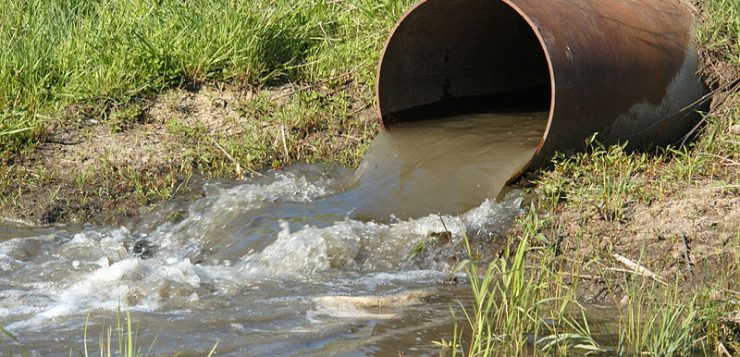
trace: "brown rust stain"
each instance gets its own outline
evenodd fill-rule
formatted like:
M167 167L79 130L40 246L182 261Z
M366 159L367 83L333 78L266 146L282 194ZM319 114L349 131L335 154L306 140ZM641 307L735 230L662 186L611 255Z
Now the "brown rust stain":
M628 1L622 0L592 1L551 0L546 2L535 0L510 0L540 24L540 31L547 31L553 34L546 43L556 72L567 71L570 76L566 79L592 91L600 89L588 84L592 79L603 77L599 82L613 80L613 86L604 86L602 90L613 95L612 99L626 109L635 104L646 100L653 104L660 104L665 96L667 88L683 64L691 39L690 35L691 13L681 3L671 0ZM594 103L601 106L605 103Z
M427 66L439 66L434 58L425 55L448 45L453 49L458 45L448 40L433 42L428 36L449 37L450 31L462 31L452 22L459 21L466 10L472 20L484 25L486 33L469 34L485 38L491 46L509 44L499 39L518 31L506 31L502 26L516 23L506 19L513 13L526 21L542 47L542 56L547 58L551 79L551 118L533 166L539 166L556 150L581 148L584 139L595 132L609 133L611 137L619 137L627 129L614 127L615 121L640 104L645 105L636 128L665 120L665 107L662 112L658 108L664 103L671 103L669 111L678 111L691 102L677 102L667 90L676 79L687 74L681 72L692 48L693 17L689 7L679 0L506 0L498 1L476 0L423 0L401 19L390 39L380 65L377 89L380 119L385 122L401 102L401 110L416 101L418 105L425 105L438 94L445 83L436 83ZM693 113L671 116L669 125L636 139L656 143L666 143L687 126L692 126L695 119ZM682 84L681 92L700 97L704 89L696 78ZM490 51L509 51L511 58L520 58L525 55L503 45ZM517 62L504 58L501 63L492 63L490 67L510 65ZM482 44L462 37L469 47ZM482 16L490 16L495 25L489 25ZM467 83L474 91L481 87L473 83ZM415 42L416 38L424 38L423 46ZM457 10L453 17L450 13L451 5ZM418 81L413 88L408 83Z

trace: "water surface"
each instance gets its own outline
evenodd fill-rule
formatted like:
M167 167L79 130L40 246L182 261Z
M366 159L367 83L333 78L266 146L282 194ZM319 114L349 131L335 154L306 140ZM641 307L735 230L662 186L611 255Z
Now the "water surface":
M378 135L355 175L352 192L358 195L358 216L367 219L383 220L392 215L401 219L422 217L431 213L459 214L478 206L487 198L495 198L512 176L522 170L533 156L543 134L547 113L486 114L466 115L431 121L404 123Z
M449 120L413 124L379 135L358 171L303 164L236 183L212 182L205 184L206 197L190 203L172 201L123 226L62 226L48 227L0 226L0 324L18 336L31 356L66 355L80 351L85 320L90 312L90 346L97 346L99 331L114 323L117 309L129 309L139 324L137 339L145 352L153 341L152 354L206 354L219 339L219 356L286 355L397 355L400 349L410 355L438 355L432 341L451 336L450 310L469 288L456 286L451 272L465 236L493 236L521 213L521 193L514 192L495 200L507 179L528 160L545 125L540 115L519 115L503 117L474 115ZM448 229L452 235L450 241L425 254L413 254L415 246Z

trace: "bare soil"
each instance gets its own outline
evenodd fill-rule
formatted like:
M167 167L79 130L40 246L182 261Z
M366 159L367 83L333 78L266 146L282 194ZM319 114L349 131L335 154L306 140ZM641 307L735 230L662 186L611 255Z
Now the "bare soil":
M196 90L174 89L166 91L153 98L104 110L85 107L72 107L67 110L65 119L48 124L44 137L34 150L14 158L0 167L0 219L28 224L44 224L78 222L95 223L112 223L137 215L142 208L175 195L196 197L200 194L197 183L201 176L237 179L257 170L275 168L307 157L325 155L325 161L345 164L354 157L330 157L326 152L353 152L357 156L377 130L372 107L356 97L348 101L342 123L335 126L318 126L308 129L269 118L274 112L292 104L299 92L314 88L290 84L273 88L261 89L206 85ZM339 92L356 93L350 87L331 90L320 88L315 92L320 99ZM300 106L294 104L296 115L302 114ZM260 149L256 154L249 150L258 145ZM320 142L321 148L313 150Z
M608 222L596 215L584 216L582 211L570 209L555 213L559 236L558 253L566 263L563 271L577 271L580 278L579 286L580 294L585 301L600 303L620 300L622 287L627 280L648 278L651 273L655 274L654 280L661 284L672 284L677 281L686 291L714 283L729 283L726 289L737 290L740 283L740 272L736 271L740 263L740 197L736 191L723 189L714 182L699 182L681 192L650 203L638 203L632 208L629 220ZM627 265L617 257L623 257L647 270L641 273L636 272L634 266Z

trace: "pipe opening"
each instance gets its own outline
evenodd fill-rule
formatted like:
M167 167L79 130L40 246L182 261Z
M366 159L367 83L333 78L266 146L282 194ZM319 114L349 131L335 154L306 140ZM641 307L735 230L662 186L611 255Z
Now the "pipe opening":
M551 101L551 80L546 54L537 36L527 22L518 12L502 1L480 0L427 0L419 4L401 20L388 42L381 63L378 80L378 103L383 125L387 128L401 122L433 119L477 112L524 112L549 111Z

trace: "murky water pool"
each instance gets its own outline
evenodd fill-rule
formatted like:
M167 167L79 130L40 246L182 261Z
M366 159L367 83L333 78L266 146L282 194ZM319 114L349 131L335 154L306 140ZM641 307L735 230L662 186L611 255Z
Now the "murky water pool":
M236 356L265 355L397 355L400 349L410 355L438 355L434 340L451 337L451 311L467 293L467 288L451 284L454 261L448 258L461 250L464 235L494 235L521 213L521 193L511 192L495 200L509 176L529 159L545 127L541 114L507 116L473 115L442 121L411 124L380 135L358 171L312 165L299 165L237 183L212 182L205 185L206 197L186 204L171 202L122 227L80 226L44 227L0 226L0 324L19 337L30 356L78 354L82 347L83 330L88 316L90 346L97 346L99 333L115 323L117 309L130 310L139 324L137 338L143 351L155 355L176 353L205 355L218 340L219 355ZM432 254L412 254L414 247L434 234L450 230L451 240Z

